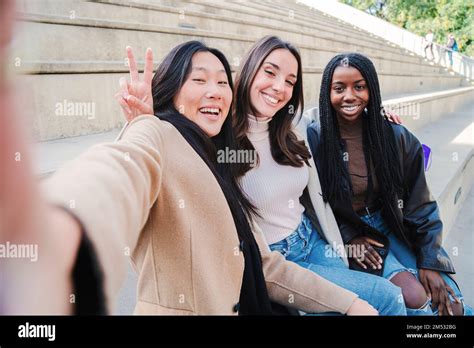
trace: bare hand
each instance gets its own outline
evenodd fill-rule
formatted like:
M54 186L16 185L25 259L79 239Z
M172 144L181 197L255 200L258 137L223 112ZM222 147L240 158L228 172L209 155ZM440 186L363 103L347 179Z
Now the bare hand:
M125 117L129 122L140 115L145 114L153 114L153 101L151 87L153 75L153 54L151 48L148 48L146 52L145 67L142 81L139 75L136 61L131 47L127 46L126 50L129 63L130 73L130 82L127 81L125 77L119 79L120 91L115 96L122 109L122 111Z
M352 239L348 244L359 246L354 249L358 250L362 250L360 255L351 255L355 262L363 268L371 267L373 269L381 269L383 261L379 254L377 252L372 246L384 247L384 245L366 236L358 237Z
M438 312L440 316L445 315L453 315L453 313L450 298L449 300L448 292L454 298L457 303L460 303L460 300L456 297L454 292L452 288L448 285L437 271L430 270L424 269L420 269L419 273L420 277L420 281L424 288L427 294L432 300L432 309L438 308Z
M386 116L389 121L396 124L402 124L402 120L400 116L390 111L386 111Z

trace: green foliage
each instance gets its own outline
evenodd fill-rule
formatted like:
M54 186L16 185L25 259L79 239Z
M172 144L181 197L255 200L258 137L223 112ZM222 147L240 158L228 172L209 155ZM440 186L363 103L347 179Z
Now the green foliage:
M341 0L342 2L381 18L393 24L410 31L418 35L423 36L431 29L435 37L435 42L441 45L446 45L448 34L452 33L456 39L460 52L470 56L474 56L474 0Z

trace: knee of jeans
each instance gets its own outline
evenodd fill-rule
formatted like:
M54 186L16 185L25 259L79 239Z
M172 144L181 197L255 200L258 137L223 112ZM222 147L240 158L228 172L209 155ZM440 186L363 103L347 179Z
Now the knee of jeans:
M401 288L392 283L384 278L380 278L376 283L374 290L374 296L379 296L383 293L383 301L380 302L378 308L380 315L406 315L406 308Z
M377 292L385 294L391 301L395 300L398 302L402 302L403 304L403 296L401 288L400 288L394 284L387 280L383 278L380 278L381 281L378 282L377 287Z

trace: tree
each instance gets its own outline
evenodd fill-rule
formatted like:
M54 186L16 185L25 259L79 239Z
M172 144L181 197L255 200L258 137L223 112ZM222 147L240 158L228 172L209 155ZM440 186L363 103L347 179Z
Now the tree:
M474 56L474 24L472 20L474 17L474 0L341 0L342 2L385 20L393 24L410 31L418 35L423 36L431 29L435 37L435 42L441 45L445 45L447 40L447 36L451 33L455 36L460 52L470 56Z

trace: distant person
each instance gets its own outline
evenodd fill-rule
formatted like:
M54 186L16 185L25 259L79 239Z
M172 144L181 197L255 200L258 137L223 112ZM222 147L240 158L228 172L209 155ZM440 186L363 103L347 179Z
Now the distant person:
M448 37L447 43L446 45L448 57L449 58L450 66L449 68L452 69L453 63L453 52L457 52L458 51L458 47L457 42L452 34L449 34Z
M434 35L432 31L430 29L424 38L425 42L424 50L425 58L432 60L434 59L433 48ZM431 58L428 58L427 51L428 50L429 50L431 54Z

